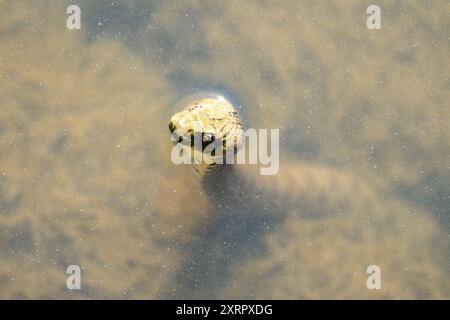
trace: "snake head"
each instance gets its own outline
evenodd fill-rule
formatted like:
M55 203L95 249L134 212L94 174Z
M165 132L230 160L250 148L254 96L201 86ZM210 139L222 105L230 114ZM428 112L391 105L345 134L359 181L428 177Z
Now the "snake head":
M216 97L197 100L191 103L183 110L173 115L170 120L169 129L172 135L174 141L188 145L200 152L207 152L208 146L213 145L215 149L213 154L218 154L217 151L224 151L231 148L236 149L240 144L242 139L243 129L239 115L231 103L222 97Z

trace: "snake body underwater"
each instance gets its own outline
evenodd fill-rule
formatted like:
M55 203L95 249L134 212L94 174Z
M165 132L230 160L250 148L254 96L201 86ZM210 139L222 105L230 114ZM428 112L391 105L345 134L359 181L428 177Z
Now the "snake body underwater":
M232 149L234 156L244 143L243 126L241 116L230 102L221 96L214 96L194 100L186 104L184 109L174 114L170 119L169 126L173 141L182 142L191 149L192 162L200 174L200 178L209 190L224 191L227 187L238 188L243 184L250 184L252 188L245 191L255 193L262 188L279 199L293 199L299 197L308 202L313 202L318 199L326 201L327 195L344 199L355 192L370 193L370 187L355 179L347 172L325 166L287 159L280 164L280 171L272 176L261 176L258 172L258 165L229 165L226 153ZM212 154L208 148L209 144L214 144L215 148ZM191 143L196 139L201 140L199 144ZM213 192L208 192L210 196L214 196ZM216 163L225 164L217 167Z

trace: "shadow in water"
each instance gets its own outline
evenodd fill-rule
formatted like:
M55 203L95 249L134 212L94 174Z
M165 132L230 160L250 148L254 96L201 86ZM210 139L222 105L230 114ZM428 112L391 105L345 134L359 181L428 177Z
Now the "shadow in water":
M449 229L450 229L450 185L448 179L444 176L433 173L428 175L420 182L412 186L399 185L395 189L398 196L404 199L428 210L433 213L439 224Z
M266 249L264 245L264 235L280 222L283 215L274 213L281 211L281 206L275 202L270 201L268 197L262 195L262 190L256 186L248 184L231 165L221 165L215 167L213 171L206 174L203 183L204 189L208 194L215 211L213 220L201 229L199 238L186 248L191 254L176 276L172 291L168 294L170 298L187 299L210 299L219 298L219 293L224 283L228 279L230 268L234 263L246 256L261 255L265 253Z

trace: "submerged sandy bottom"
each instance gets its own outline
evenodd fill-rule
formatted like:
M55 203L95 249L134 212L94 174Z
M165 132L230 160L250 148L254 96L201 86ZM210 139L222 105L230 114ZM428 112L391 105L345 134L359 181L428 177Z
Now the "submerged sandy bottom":
M449 251L450 137L448 91L448 5L443 2L381 2L384 29L370 32L365 26L365 3L354 1L313 4L308 1L254 2L142 2L112 6L110 1L81 2L83 30L70 31L65 28L65 5L0 0L0 298L442 298L450 298ZM248 125L257 128L280 128L282 166L277 176L262 179L251 170L243 170L240 201L218 194L210 195L188 167L175 167L170 161L170 141L167 126L172 104L179 96L209 89L231 93L246 109ZM67 290L65 268L73 263L82 267L82 291ZM366 289L366 268L373 263L382 269L382 290Z

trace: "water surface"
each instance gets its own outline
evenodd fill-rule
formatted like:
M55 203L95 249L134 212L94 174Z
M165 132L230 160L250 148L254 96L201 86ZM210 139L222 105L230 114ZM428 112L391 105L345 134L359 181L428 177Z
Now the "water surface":
M67 30L65 10L70 1L0 1L0 298L281 298L285 299L336 298L450 298L450 218L450 158L448 32L450 6L444 1L377 1L382 10L382 30L366 29L366 1L239 1L78 1L82 11L82 30ZM249 126L256 128L280 128L281 174L267 179L243 175L238 189L206 189L189 168L174 166L170 161L170 140L167 125L176 99L201 91L221 92L244 106ZM65 269L72 264L82 267L82 290L67 290ZM382 289L368 291L366 267L375 264L382 269Z

